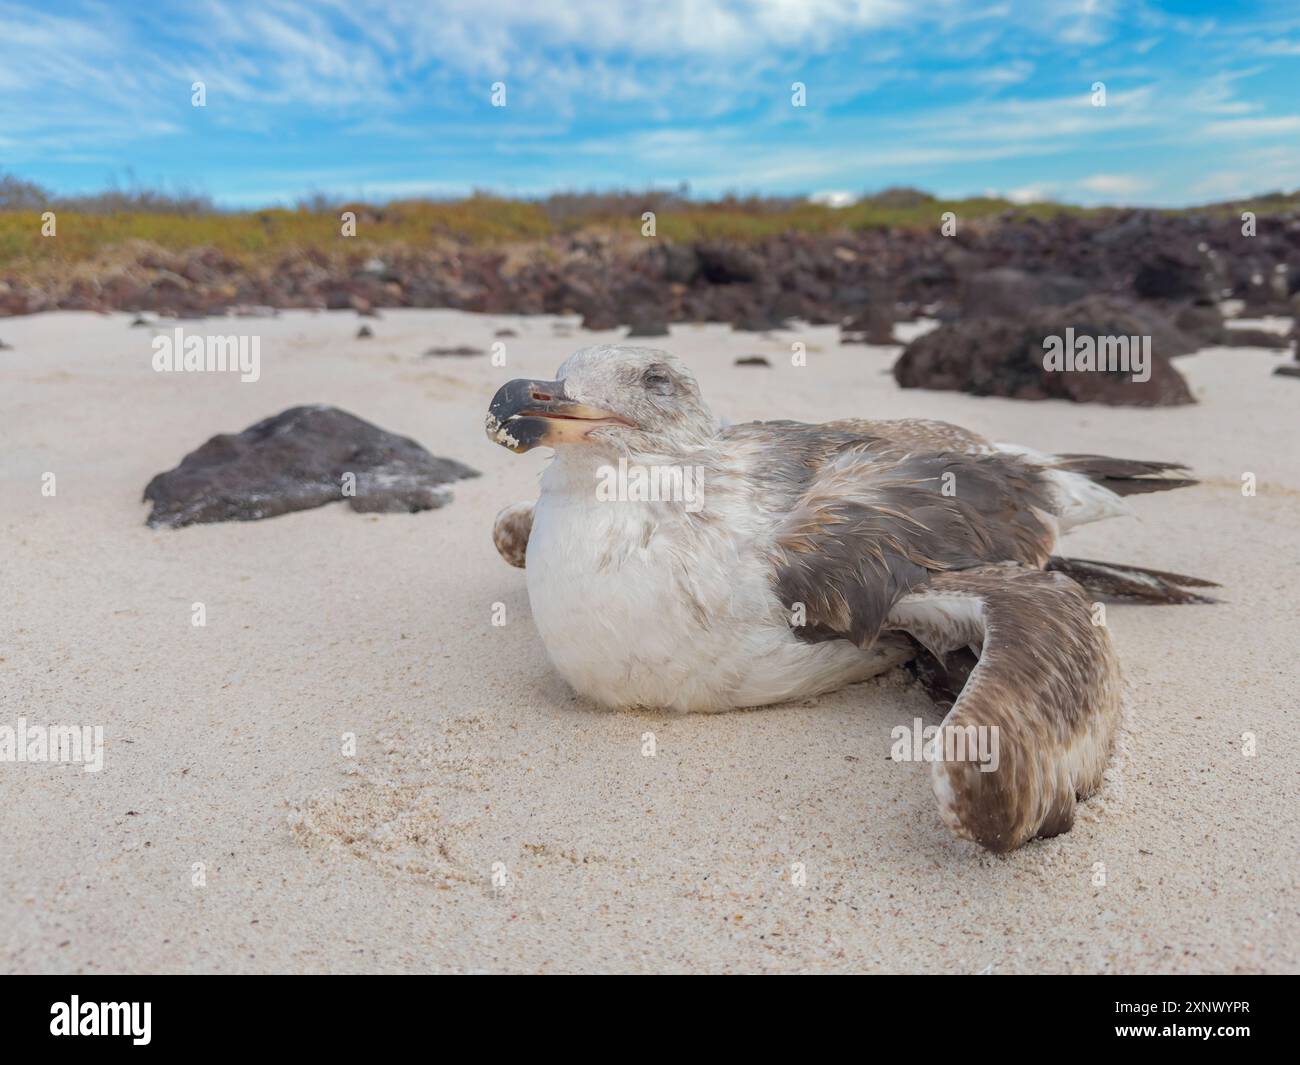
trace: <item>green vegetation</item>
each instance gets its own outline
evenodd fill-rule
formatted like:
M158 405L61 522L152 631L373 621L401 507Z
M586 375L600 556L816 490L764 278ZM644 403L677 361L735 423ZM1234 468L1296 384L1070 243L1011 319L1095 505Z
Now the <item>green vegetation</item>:
M986 196L946 202L914 189L888 189L843 208L833 208L797 198L724 198L712 201L692 200L681 192L560 193L543 200L510 200L481 192L457 201L408 201L377 205L332 203L320 197L296 207L223 212L202 197L138 189L58 200L32 184L0 176L0 270L59 269L93 260L112 259L113 250L141 241L172 251L208 245L237 260L254 261L292 250L333 254L343 250L340 215L345 211L356 212L358 240L347 250L370 251L394 247L416 249L447 241L486 246L532 242L550 237L586 233L637 239L644 211L655 211L658 236L678 241L722 238L748 242L787 232L819 234L883 227L919 228L937 226L943 213L952 210L963 223L1008 215L1021 218L1098 210L1048 203L1019 205ZM1300 195L1275 193L1246 202L1191 209L1221 212L1249 210L1272 215L1300 206ZM48 209L57 212L57 240L41 236L41 214Z
M408 201L378 206L342 203L333 209L274 209L240 212L173 213L129 210L113 213L93 213L56 206L57 240L41 236L41 210L0 211L0 269L34 265L66 265L91 260L131 241L144 241L172 251L209 245L238 260L296 249L332 253L343 250L340 216L349 209L357 215L357 248L419 247L447 240L483 245L518 243L584 232L638 238L644 211L654 210L658 236L678 241L722 238L747 241L792 231L817 234L882 226L923 227L936 226L943 211L953 211L964 221L995 216L1010 210L1022 215L1046 215L1073 209L1044 203L1018 208L1004 201L984 198L891 207L862 202L841 210L802 201L774 206L765 201L661 202L658 197L593 198L587 205L556 210L548 201L519 201L479 195L455 202Z

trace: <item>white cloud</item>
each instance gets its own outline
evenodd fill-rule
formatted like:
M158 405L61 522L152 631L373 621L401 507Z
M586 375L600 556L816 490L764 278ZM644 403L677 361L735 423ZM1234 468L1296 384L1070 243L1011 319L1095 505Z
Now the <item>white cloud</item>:
M1050 195L1051 185L1032 185L1011 189L1004 194L1004 198L1014 203L1025 204L1048 201L1051 197Z
M1100 174L1072 183L1064 161L1102 151L1079 169L1131 168L1172 148L1189 151L1207 139L1243 139L1243 150L1295 138L1300 116L1276 115L1242 90L1264 62L1258 33L1204 37L1205 66L1178 73L1163 59L1206 25L1106 0L946 0L922 7L895 0L585 0L441 0L434 6L399 0L214 0L174 7L63 0L57 15L40 10L41 0L0 0L0 99L5 167L40 166L96 156L126 164L165 139L182 149L238 142L219 197L251 190L354 187L378 173L388 192L448 187L447 174L499 188L689 180L697 191L866 188L885 183L995 184L1026 200L1083 191L1103 197L1136 195L1133 175ZM510 107L487 112L489 85L507 81ZM794 79L808 82L809 108L791 109L788 89ZM189 107L189 84L198 77L208 84L208 109ZM1108 107L1090 107L1089 85L1098 78L1108 83ZM278 139L264 164L248 146ZM383 161L359 154L359 143L388 149ZM1272 37L1284 44L1296 34L1279 26Z
M1096 174L1082 180L1078 183L1083 189L1106 196L1132 196L1149 188L1149 181L1132 175L1118 174Z
M1280 116L1225 120L1211 123L1202 127L1201 133L1206 136L1214 137L1237 138L1271 137L1280 134L1300 132L1300 114Z
M564 3L540 3L535 0L442 0L435 11L400 0L348 0L346 9L355 23L373 42L399 40L413 48L417 57L434 58L464 67L501 66L539 49L580 47L584 52L649 57L689 54L754 55L779 47L785 50L825 49L842 40L845 34L896 24L912 16L903 0L660 0L654 3L619 4L606 0L570 0Z
M1264 55L1285 56L1300 56L1300 40L1294 41L1285 39L1262 43L1259 48L1259 53Z
M809 202L823 205L833 208L841 208L849 206L857 202L858 198L855 194L842 190L827 190L812 193L808 198Z
M978 71L974 73L973 79L976 84L998 86L1014 85L1026 81L1034 72L1034 64L1027 60L1014 60L998 66Z
M1235 156L1231 161L1231 166L1205 174L1191 185L1189 191L1192 195L1208 200L1230 198L1244 198L1265 191L1300 191L1300 147L1293 143L1250 149Z

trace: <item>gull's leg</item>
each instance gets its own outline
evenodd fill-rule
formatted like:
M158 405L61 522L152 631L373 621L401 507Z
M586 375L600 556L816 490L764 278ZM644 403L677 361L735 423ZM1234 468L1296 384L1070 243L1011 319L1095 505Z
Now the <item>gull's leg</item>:
M905 665L938 709L946 713L956 701L961 691L978 661L978 656L968 648L958 648L939 658L914 640L914 655Z

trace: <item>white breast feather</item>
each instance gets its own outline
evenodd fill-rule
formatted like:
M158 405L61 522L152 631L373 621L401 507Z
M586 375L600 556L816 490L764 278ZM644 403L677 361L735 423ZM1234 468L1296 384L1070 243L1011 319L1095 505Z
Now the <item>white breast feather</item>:
M828 691L877 673L900 660L895 648L887 644L868 654L841 640L812 644L797 639L771 586L770 564L751 540L752 520L744 511L722 512L689 538L667 532L663 523L683 520L679 504L598 501L593 490L568 482L551 466L535 511L526 574L534 620L557 671L580 693L605 705L666 707L686 711L709 711L779 702Z

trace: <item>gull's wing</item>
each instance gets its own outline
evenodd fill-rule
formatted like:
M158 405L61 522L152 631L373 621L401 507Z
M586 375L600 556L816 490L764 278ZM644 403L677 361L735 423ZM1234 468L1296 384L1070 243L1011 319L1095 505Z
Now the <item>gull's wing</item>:
M951 423L926 419L867 420L860 418L827 423L826 428L852 432L860 439L882 441L897 449L928 452L955 452L971 454L992 454L995 450L994 445L981 435Z
M1036 837L1057 835L1071 829L1077 800L1086 798L1100 786L1120 716L1120 676L1117 662L1105 626L1095 623L1091 604L1079 585L1060 574L1008 565L935 575L923 589L904 596L891 613L888 626L911 633L939 659L973 646L980 657L940 728L931 764L932 782L943 821L958 835L996 851L1008 851Z
M987 752L991 740L999 759L991 770L964 756L934 762L931 775L943 819L958 835L999 851L1070 829L1076 802L1099 786L1119 714L1119 671L1105 628L1094 624L1089 600L1082 588L1063 574L1043 571L1057 535L1043 468L994 449L928 452L880 438L832 442L839 429L792 446L807 475L775 528L771 550L774 588L791 615L806 620L798 635L810 640L842 638L867 648L883 630L908 632L939 661L964 657L969 674L939 733L939 751Z
M839 423L822 426L771 423L752 427L734 443L777 510L770 547L776 592L788 609L802 603L807 626L800 634L808 639L845 638L866 648L874 639L900 596L927 583L930 574L1012 560L1040 569L1048 559L1057 534L1048 487L1040 468L1015 455L995 451L924 451L881 437L865 437Z

